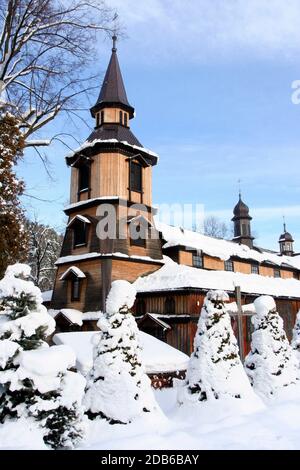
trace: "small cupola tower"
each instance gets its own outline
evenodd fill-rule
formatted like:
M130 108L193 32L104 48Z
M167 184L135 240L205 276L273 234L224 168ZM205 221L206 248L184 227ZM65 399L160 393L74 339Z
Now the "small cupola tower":
M234 236L233 241L240 244L246 244L249 248L253 248L253 242L254 238L251 234L251 222L252 218L249 214L249 209L247 205L243 202L241 196L241 191L239 194L239 200L234 208L233 212L234 216L232 220L234 223Z
M294 252L293 245L294 240L292 236L286 229L286 225L285 220L283 226L284 230L282 234L281 234L279 239L280 253L281 255L292 256L293 256Z

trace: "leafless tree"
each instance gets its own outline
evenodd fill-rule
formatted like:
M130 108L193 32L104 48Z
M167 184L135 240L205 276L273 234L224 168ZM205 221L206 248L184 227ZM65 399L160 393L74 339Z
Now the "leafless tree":
M214 216L209 216L204 219L204 225L203 230L204 234L210 236L218 238L227 239L232 237L233 236L231 228L224 222L218 218Z
M38 147L50 145L53 135L46 139L37 139L38 132L53 120L62 110L72 114L78 111L78 96L92 87L95 73L89 65L94 61L93 51L97 43L98 33L111 34L117 27L117 15L101 0L0 0L0 106L9 106L15 116L19 119L20 127L26 139L26 146L34 147L41 157Z
M62 244L63 236L51 227L42 224L37 220L26 222L29 239L29 252L27 262L31 267L31 273L33 282L43 291L52 289L53 287L55 272L56 270L55 263L59 256Z

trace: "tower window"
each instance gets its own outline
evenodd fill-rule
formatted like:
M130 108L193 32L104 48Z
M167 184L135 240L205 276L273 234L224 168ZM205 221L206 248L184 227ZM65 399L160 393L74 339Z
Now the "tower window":
M104 111L101 111L101 120L100 124L103 124L104 122Z
M124 126L126 126L127 128L128 124L128 117L127 113L124 113L124 117L123 122Z
M80 299L80 279L76 277L72 279L71 284L71 301L79 301Z
M85 245L86 243L86 239L87 231L86 224L82 222L79 222L73 225L74 241L74 247L79 246Z
M99 127L100 123L100 113L97 113L96 116L96 127Z
M244 236L248 236L249 234L249 228L247 224L243 223L242 226L242 235Z
M121 110L119 113L119 123L122 124L123 124L123 114Z
M203 256L199 254L193 254L193 267L199 268L203 268Z
M232 271L233 273L234 269L234 265L233 261L229 260L226 260L224 263L225 272L226 271Z
M293 278L298 280L299 278L299 277L298 273L294 271L293 274Z
M142 166L136 163L131 162L130 165L130 189L134 191L141 192L142 192Z
M79 184L78 186L79 192L88 190L89 189L90 177L90 166L85 164L79 167Z
M148 237L147 231L146 227L142 224L134 224L132 222L129 226L130 245L135 246L146 247L146 240Z
M254 274L259 274L259 265L257 264L251 264L251 273Z
M274 268L274 277L276 278L280 278L281 276L281 274L280 269L276 268Z
M168 297L167 299L166 297L165 304L164 313L169 314L175 314L175 302L174 298L170 297Z

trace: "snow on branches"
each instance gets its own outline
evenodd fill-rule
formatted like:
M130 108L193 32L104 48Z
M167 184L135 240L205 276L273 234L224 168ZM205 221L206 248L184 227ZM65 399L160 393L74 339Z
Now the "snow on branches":
M94 338L94 363L88 379L88 384L85 399L85 404L90 418L104 418L112 424L118 423L127 424L146 413L159 412L158 406L155 402L149 379L145 373L141 360L141 351L138 339L138 329L134 317L129 310L133 305L136 293L134 288L128 281L114 281L106 302L106 313L98 320L98 326L101 331Z
M226 292L218 291L209 291L206 296L199 320L196 334L194 342L194 351L190 359L187 372L186 379L183 385L178 387L178 400L179 404L190 403L194 403L224 398L254 398L254 394L246 375L239 357L238 347L236 339L232 330L230 318L227 312L225 303L229 299Z
M79 374L67 370L75 365L75 356L72 350L65 346L49 347L45 341L47 337L54 332L55 322L42 304L41 291L28 279L30 275L30 266L18 264L8 267L4 277L0 282L0 383L3 387L0 391L0 422L4 422L10 418L22 418L33 419L39 423L43 436L44 442L54 448L71 447L77 444L84 434L83 411L81 404L86 380Z
M252 335L251 350L245 360L245 368L252 385L255 391L262 396L267 397L273 396L281 389L296 383L297 375L296 361L291 347L285 333L283 326L283 321L276 310L276 305L274 299L269 296L261 296L255 300L254 304L256 313L252 318L252 323L254 327L254 331Z

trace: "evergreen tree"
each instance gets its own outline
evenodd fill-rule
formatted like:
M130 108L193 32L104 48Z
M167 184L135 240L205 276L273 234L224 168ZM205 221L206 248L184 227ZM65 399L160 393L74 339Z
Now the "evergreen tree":
M194 351L190 359L185 382L178 390L178 402L181 404L192 402L199 402L227 397L238 398L247 398L254 395L246 375L239 357L237 342L231 327L231 322L225 303L228 299L228 295L223 291L209 291L206 296L199 320L196 334L194 342Z
M269 397L275 394L278 390L296 383L297 375L296 361L291 347L284 331L282 319L276 310L276 305L274 299L269 296L261 296L254 301L256 313L252 318L254 329L252 336L251 349L245 360L245 368L248 376L256 392L265 397Z
M141 362L141 350L138 343L138 329L134 317L129 310L134 303L136 293L134 287L126 281L114 281L106 302L106 312L97 323L101 333L95 335L94 346L94 364L88 378L88 383L85 398L85 404L88 416L92 419L97 417L106 419L111 424L119 423L126 424L145 413L158 411L158 406L155 402L151 388L150 381L145 372Z
M22 152L24 147L24 140L19 130L17 120L8 113L0 112L0 228L0 277L1 279L8 265L17 261L24 261L28 242L26 231L24 227L25 219L23 210L21 206L19 198L23 194L24 188L23 182L18 180L14 170L14 166L22 156Z
M55 328L55 322L42 304L41 292L32 282L27 280L30 275L30 267L22 264L17 264L8 267L4 277L0 282L0 383L2 387L0 394L0 422L4 423L7 419L25 417L38 421L41 427L45 443L55 448L68 447L75 445L83 435L84 429L82 422L82 410L81 405L85 384L83 377L67 370L75 364L74 353L68 348L64 346L49 347L45 341Z
M298 365L299 370L300 368L300 309L296 317L296 321L294 326L293 333L292 341L291 345L295 353L295 355L297 359Z

